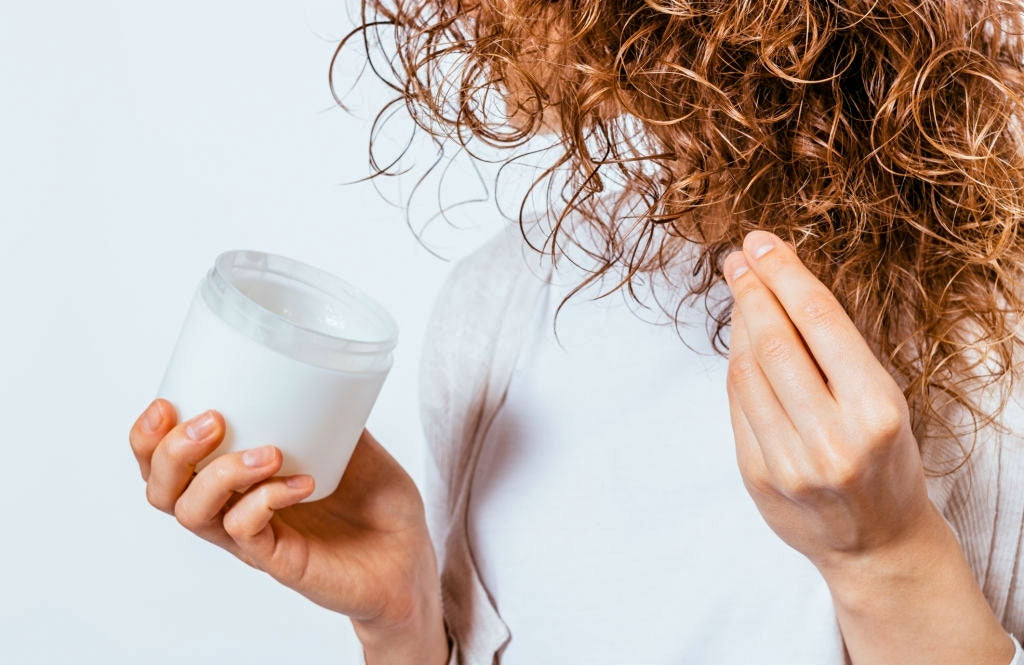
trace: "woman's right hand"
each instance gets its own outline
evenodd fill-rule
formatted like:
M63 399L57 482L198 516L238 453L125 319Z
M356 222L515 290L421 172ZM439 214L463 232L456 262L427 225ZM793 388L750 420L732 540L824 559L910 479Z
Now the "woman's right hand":
M183 526L320 605L349 616L365 650L367 662L446 663L449 653L442 620L440 589L436 558L427 528L423 503L415 483L387 451L364 429L338 488L325 499L308 503L297 503L312 493L314 482L310 475L274 477L282 465L282 452L272 445L221 455L195 474L194 467L221 444L225 430L224 418L211 410L178 424L173 408L166 400L156 399L134 423L128 436L146 485L146 497L153 506L176 517Z

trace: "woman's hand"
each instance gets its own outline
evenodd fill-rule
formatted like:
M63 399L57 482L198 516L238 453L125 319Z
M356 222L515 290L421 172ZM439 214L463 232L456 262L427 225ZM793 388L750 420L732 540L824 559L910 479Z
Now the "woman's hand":
M908 408L904 396L832 293L804 266L790 246L771 233L756 230L746 236L743 251L728 255L722 269L734 296L727 386L739 466L746 486L768 524L786 542L821 568L848 554L877 551L908 539L935 512L928 495L918 446L910 428Z
M216 448L224 437L225 423L218 411L208 411L179 425L171 404L159 398L139 417L130 430L130 442L146 484L146 497L155 508L174 515L185 528L226 550L318 604L349 616L365 649L368 662L444 663L447 659L447 642L441 616L439 580L435 555L426 524L423 503L413 480L374 438L364 429L337 490L321 501L299 504L314 491L312 476L274 477L282 465L282 452L272 445L221 455L195 474L193 467Z
M822 574L829 587L845 644L854 665L963 665L1007 665L1015 648L988 604L952 531L928 496L919 449L910 428L908 407L899 387L877 359L834 295L802 264L791 247L769 232L755 231L746 236L743 251L729 254L722 268L735 299L727 385L738 462L745 485L767 523L786 543L806 555Z

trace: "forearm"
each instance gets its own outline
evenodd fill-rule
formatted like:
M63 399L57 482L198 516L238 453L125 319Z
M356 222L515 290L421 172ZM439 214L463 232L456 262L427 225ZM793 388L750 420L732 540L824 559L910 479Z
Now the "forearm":
M853 665L1009 665L1016 652L1013 643L988 604L951 529L934 507L913 536L897 546L870 555L841 558L819 567L829 585L843 637Z

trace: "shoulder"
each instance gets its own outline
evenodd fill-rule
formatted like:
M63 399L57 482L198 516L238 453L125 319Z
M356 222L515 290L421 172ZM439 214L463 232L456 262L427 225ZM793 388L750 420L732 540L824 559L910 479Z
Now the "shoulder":
M448 354L458 350L460 356L477 348L472 343L474 336L486 334L489 321L501 313L497 305L502 295L525 267L522 257L523 241L518 225L506 224L473 251L454 262L434 300L427 325L420 370L430 370Z
M518 305L514 295L525 279L539 283L527 261L527 247L518 224L506 224L480 246L455 262L435 298L425 331L419 365L419 401L421 421L428 444L436 454L458 444L481 396L486 393L500 331L505 321Z
M502 285L508 285L526 266L524 259L525 242L519 226L515 224L505 224L476 249L454 262L436 298L431 314L431 324L443 323L445 318L466 310L467 304L473 308L481 305L492 296L500 293Z
M474 353L486 352L503 320L516 303L516 297L524 286L540 286L547 280L548 260L528 245L519 224L506 223L478 247L454 263L435 298L427 324L421 363L424 378L429 380L431 370L437 366L454 362L472 363Z

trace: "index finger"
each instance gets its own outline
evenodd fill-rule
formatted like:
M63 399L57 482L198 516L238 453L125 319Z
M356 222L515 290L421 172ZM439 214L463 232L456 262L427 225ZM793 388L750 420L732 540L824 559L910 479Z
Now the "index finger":
M750 267L775 295L798 330L828 381L828 385L837 399L849 399L863 395L865 390L883 375L891 380L856 326L834 295L803 263L791 248L775 235L766 231L756 230L747 234L743 243L744 254Z

